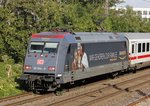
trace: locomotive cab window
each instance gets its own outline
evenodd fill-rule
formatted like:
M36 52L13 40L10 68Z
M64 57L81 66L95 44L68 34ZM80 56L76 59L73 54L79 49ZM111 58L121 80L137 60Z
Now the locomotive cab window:
M43 53L41 52L46 53L57 53L58 43L51 43L45 42L47 43L41 42L31 42L29 50L30 53Z
M43 52L46 53L57 53L58 43L45 43L45 46Z
M41 53L44 46L44 42L31 42L29 52L33 53L36 52L34 53L38 52L36 53Z

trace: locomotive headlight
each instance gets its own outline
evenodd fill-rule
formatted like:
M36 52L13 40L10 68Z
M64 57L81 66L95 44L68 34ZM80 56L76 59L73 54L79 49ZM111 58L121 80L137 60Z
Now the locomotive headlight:
M55 69L55 67L53 66L49 66L48 69L50 71L54 71Z
M24 70L31 70L33 68L29 65L25 65L24 68Z
M57 74L57 77L61 77L63 75L61 74Z

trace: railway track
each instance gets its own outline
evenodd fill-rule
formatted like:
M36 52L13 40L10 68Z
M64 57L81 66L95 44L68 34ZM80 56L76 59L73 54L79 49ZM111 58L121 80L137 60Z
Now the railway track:
M28 96L32 94L30 93L25 92L25 93L20 94L16 95L3 98L0 99L0 103L11 100L19 98L26 96Z
M68 105L77 106L77 105L82 106L84 105L89 106L98 102L98 103L102 102L102 101L127 92L131 92L135 89L141 86L143 86L149 83L150 83L149 77L150 79L150 73L147 71L144 72L140 71L132 75L133 74L126 75L121 77L122 80L119 80L119 78L113 80L109 80L109 79L96 82L92 83L79 87L74 88L69 90L71 92L67 92L65 93L61 96L55 96L54 93L51 93L43 95L39 95L31 93L29 93L18 95L17 96L0 99L0 106L12 106L23 105L28 104L28 106L32 105L32 103L36 103L37 102L36 106L40 106L40 102L45 106L64 106ZM76 95L71 94L72 90L73 92L77 91ZM84 91L85 92L78 92L79 89L83 89ZM48 103L45 103L44 99L48 99ZM85 91L86 87L90 88L90 90ZM64 97L69 93L72 95ZM102 86L100 87L99 85L101 84ZM93 87L94 85L95 87L95 88ZM147 72L149 73L146 73ZM125 78L126 77L128 78Z
M68 105L69 106L69 105L74 106L74 104L78 105L79 106L90 106L96 103L100 103L100 102L114 97L122 94L127 92L131 92L139 87L141 87L142 86L150 83L150 74L149 74L147 75L146 75L139 77L122 82L112 85L109 85L106 87L92 91L88 92L72 97L66 99L61 101L49 104L48 106L61 106L65 105L64 106Z
M6 105L10 106L8 105L10 104L14 105L12 104L15 103L23 101L27 99L27 98L30 99L37 97L41 96L40 95L36 95L30 92L26 92L21 94L20 94L8 97L2 98L0 100L0 106L8 106Z
M49 97L53 95L54 94L47 94L43 95L37 95L32 98L30 98L23 100L12 103L10 103L4 106L16 106L21 105L32 102L36 101Z
M136 101L128 105L129 106L135 106L139 103L145 100L150 98L150 95L148 95L144 97L139 99L139 100Z

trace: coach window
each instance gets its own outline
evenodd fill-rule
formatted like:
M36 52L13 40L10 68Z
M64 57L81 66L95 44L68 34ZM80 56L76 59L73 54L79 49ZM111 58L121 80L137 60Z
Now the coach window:
M134 52L134 44L132 44L132 55Z
M145 43L143 43L142 46L142 52L145 52Z
M149 49L149 43L147 43L147 48L146 50L148 53Z
M139 43L138 46L138 53L142 52L141 51L141 43Z

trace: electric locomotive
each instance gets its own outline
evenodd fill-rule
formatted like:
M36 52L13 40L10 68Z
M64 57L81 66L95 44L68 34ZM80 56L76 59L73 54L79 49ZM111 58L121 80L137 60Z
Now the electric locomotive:
M127 44L127 40L123 34L108 33L92 32L79 32L75 33L65 32L41 32L43 33L32 34L28 47L27 52L25 58L23 74L21 75L19 79L23 85L31 90L42 91L54 91L58 88L63 84L70 83L80 80L104 74L117 72L127 70L130 64L129 61L128 49Z

